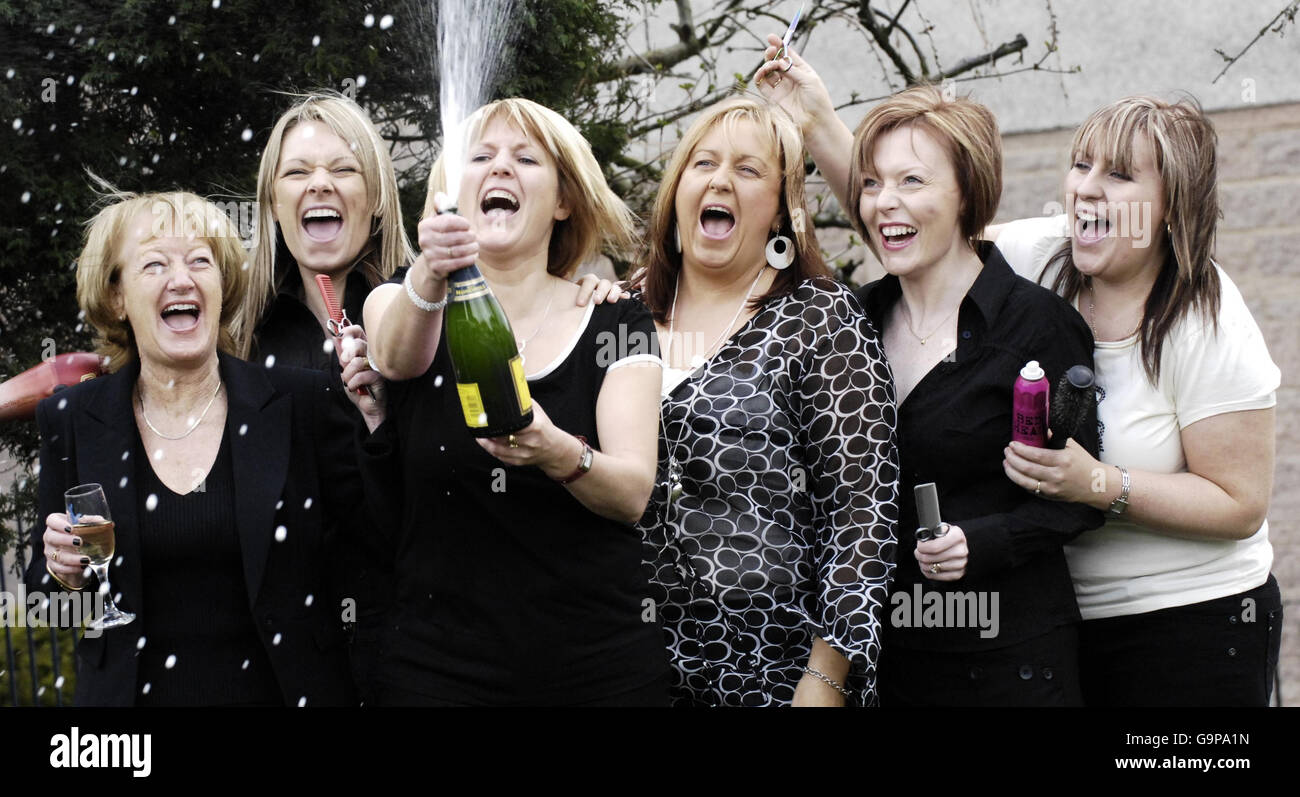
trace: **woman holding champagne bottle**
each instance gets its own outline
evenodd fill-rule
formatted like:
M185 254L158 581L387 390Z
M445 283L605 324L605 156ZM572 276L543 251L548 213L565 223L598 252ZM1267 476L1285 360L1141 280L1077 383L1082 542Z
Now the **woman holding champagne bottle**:
M63 494L76 484L101 483L116 526L111 576L115 602L135 620L81 640L75 701L80 705L341 705L355 703L337 610L330 603L325 568L326 545L336 531L358 523L367 513L355 461L354 434L330 394L337 387L321 373L249 364L232 356L237 346L231 327L249 284L237 231L219 208L192 194L120 194L91 221L77 268L78 301L112 373L60 392L38 405L41 436L40 502L47 521L26 579L31 590L83 589L95 583L86 573L91 542L71 524Z
M528 100L510 98L481 107L464 124L467 160L456 198L461 215L432 213L432 198L443 189L447 163L435 163L417 258L401 285L379 286L366 302L373 357L392 383L388 424L405 491L399 526L389 541L396 562L398 595L379 671L381 705L513 704L666 705L666 661L656 614L640 566L640 538L631 525L645 507L654 474L655 408L660 371L649 312L633 300L576 306L580 288L564 277L604 244L627 248L633 237L631 214L608 186L586 140L559 115ZM447 339L459 331L445 301L485 301L491 288L516 338L502 342L502 364L517 349L517 376L502 383L525 410L531 404L532 422L506 436L475 439L489 396L470 397L493 386L465 384ZM456 273L473 265L480 269L481 282ZM456 297L448 296L448 279L459 283Z

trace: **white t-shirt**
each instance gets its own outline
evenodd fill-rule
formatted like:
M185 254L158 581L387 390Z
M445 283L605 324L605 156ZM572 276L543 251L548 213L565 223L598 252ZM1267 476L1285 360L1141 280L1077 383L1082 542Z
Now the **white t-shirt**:
M1137 334L1123 341L1096 343L1095 370L1099 387L1098 419L1101 426L1101 461L1133 469L1172 474L1188 471L1179 432L1191 424L1217 414L1274 407L1281 373L1270 357L1261 333L1234 282L1216 265L1222 289L1217 335L1194 310L1175 326L1163 347L1159 383L1152 387L1142 366ZM1085 620L1137 614L1229 596L1260 586L1267 580L1273 557L1266 520L1256 533L1244 540L1189 539L1153 532L1122 518L1108 517L1103 527L1083 534L1065 548L1081 613ZM1056 271L1039 280L1048 260L1070 233L1066 216L1013 221L1000 232L996 244L1016 272L1050 288Z

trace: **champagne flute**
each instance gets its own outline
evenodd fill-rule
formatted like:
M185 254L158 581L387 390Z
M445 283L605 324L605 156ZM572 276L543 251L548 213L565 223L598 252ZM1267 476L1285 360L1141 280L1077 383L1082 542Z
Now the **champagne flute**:
M90 621L89 628L97 631L127 624L135 619L135 615L118 609L113 600L108 574L109 564L115 553L115 526L110 514L107 501L101 485L96 483L76 486L64 493L67 512L74 533L82 539L81 553L90 559L90 565L98 580L100 592L106 596L105 614Z

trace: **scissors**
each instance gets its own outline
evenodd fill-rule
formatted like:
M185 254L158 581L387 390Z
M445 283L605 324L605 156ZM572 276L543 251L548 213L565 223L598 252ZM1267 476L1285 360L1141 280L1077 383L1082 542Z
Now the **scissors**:
M779 60L785 57L789 45L792 39L805 6L802 3L789 25L782 39L782 46L773 60Z

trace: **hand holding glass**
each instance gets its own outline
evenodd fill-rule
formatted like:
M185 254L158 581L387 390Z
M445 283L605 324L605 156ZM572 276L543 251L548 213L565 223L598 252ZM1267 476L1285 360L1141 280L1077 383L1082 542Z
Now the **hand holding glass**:
M106 598L105 613L92 621L88 626L96 631L121 626L129 623L135 619L135 614L118 610L113 599L108 574L109 564L115 554L115 528L102 487L98 484L85 484L73 488L64 493L67 512L74 534L82 539L81 551L90 561L90 565L99 582L99 590Z

